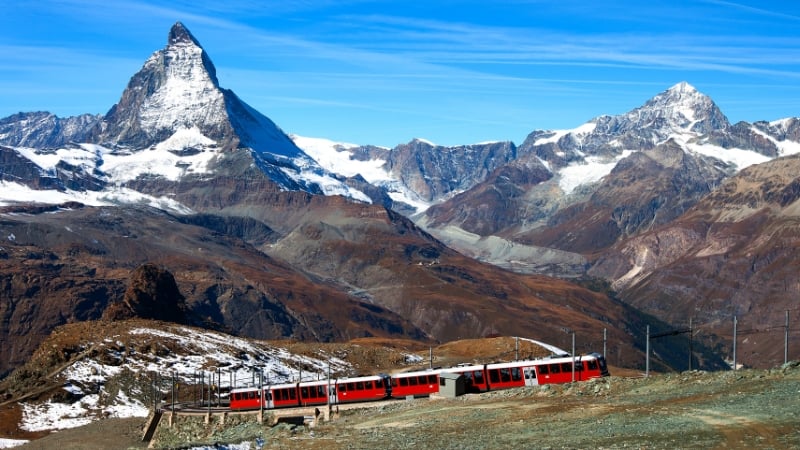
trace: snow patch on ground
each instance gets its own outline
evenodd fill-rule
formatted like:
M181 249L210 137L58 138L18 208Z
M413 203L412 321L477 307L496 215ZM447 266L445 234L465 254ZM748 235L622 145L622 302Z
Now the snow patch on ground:
M8 439L4 438L0 438L0 449L11 448L23 445L29 442L28 440Z

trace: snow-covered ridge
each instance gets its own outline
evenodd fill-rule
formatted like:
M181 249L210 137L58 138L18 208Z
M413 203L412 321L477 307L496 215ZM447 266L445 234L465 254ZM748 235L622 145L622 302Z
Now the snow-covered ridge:
M217 333L180 326L171 326L161 329L143 327L131 329L126 335L110 336L99 342L87 342L85 347L97 349L102 356L97 358L83 358L65 368L59 376L65 390L75 399L69 403L50 401L43 403L22 403L22 416L21 428L30 431L65 429L84 425L104 417L146 417L149 411L146 396L154 373L169 379L173 374L183 382L197 383L199 374L209 377L218 370L224 375L214 381L222 388L247 386L259 379L256 374L262 375L265 383L281 383L290 381L318 379L325 376L329 370L338 373L347 372L352 368L348 363L332 355L320 354L320 358L292 354L285 349ZM111 384L124 385L128 389L121 389L113 396L105 387Z
M422 200L384 167L387 162L383 159L361 160L353 158L353 151L361 147L356 144L336 142L328 139L299 136L294 134L289 136L299 148L319 165L328 172L338 174L345 177L361 176L370 184L384 188L392 200L413 206L419 211L425 211L431 204ZM325 186L324 180L313 178L307 175L308 179L320 183ZM356 198L353 192L347 195Z

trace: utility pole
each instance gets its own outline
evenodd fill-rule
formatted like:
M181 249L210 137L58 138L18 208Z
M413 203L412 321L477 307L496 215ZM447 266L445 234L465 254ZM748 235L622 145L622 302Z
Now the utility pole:
M176 385L176 376L174 371L172 372L171 385L171 410L174 415L175 407Z
M263 422L263 414L265 397L264 393L263 384L263 372L259 372L259 420Z
M738 323L737 318L738 317L734 316L733 321L733 371L737 370L737 352L736 354L737 346L737 327Z
M789 310L786 310L785 315L785 322L784 355L784 363L785 365L788 361L788 356L789 334Z
M645 377L649 377L649 368L650 364L649 360L650 348L650 329L649 325L647 325L646 330L646 366Z
M572 376L571 380L573 384L575 381L575 357L576 345L575 343L576 339L576 335L574 331L572 333L572 354L571 352L572 360Z
M689 352L688 370L691 371L693 367L692 359L693 351L693 337L692 318L690 318L689 321L688 342Z
M607 361L606 349L607 351L607 328L604 328L603 333L603 356Z

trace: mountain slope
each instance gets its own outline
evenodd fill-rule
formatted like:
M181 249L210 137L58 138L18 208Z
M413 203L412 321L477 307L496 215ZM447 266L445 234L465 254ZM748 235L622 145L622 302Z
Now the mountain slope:
M725 338L725 347L730 348L733 316L738 316L743 330L754 332L739 344L743 355L758 354L758 360L746 361L750 365L763 366L762 361L782 360L782 335L765 331L784 325L786 311L795 314L800 288L795 280L799 264L797 256L800 245L800 179L800 156L792 155L744 169L672 222L617 244L596 261L589 273L612 281L624 300L671 323L685 321L688 315L707 330Z
M316 278L266 256L241 239L259 242L273 238L262 225L246 219L201 216L173 216L151 208L110 207L94 208L74 204L46 208L8 208L0 214L0 234L4 242L0 251L0 318L0 338L7 344L0 347L0 373L22 364L56 325L100 318L112 304L122 303L136 267L148 263L165 268L172 274L193 318L191 323L227 330L238 335L260 338L294 338L320 341L339 340L362 336L398 336L425 340L426 334L391 311L348 294L337 283ZM159 310L169 310L169 304Z

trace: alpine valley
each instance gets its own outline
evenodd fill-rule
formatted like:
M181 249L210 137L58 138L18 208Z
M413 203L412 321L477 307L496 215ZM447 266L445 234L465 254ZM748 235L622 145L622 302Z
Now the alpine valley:
M210 58L187 28L178 22L170 29L166 47L152 54L106 114L61 118L46 112L18 113L0 121L0 375L6 375L26 362L59 325L93 320L156 319L252 338L330 342L365 337L399 338L431 343L493 335L524 336L569 349L571 334L578 337L578 351L600 351L607 329L610 364L638 369L644 365L644 329L667 330L693 322L700 325L694 345L694 364L707 368L723 368L731 347L731 325L734 315L758 328L782 324L785 310L797 311L800 227L800 119L731 124L711 99L683 81L623 115L598 117L572 130L535 130L518 146L509 141L444 148L418 138L391 149L286 135L276 124L219 84ZM740 347L752 366L770 366L779 359L783 334L756 334ZM663 340L653 343L661 368L684 369L687 364L685 340Z

